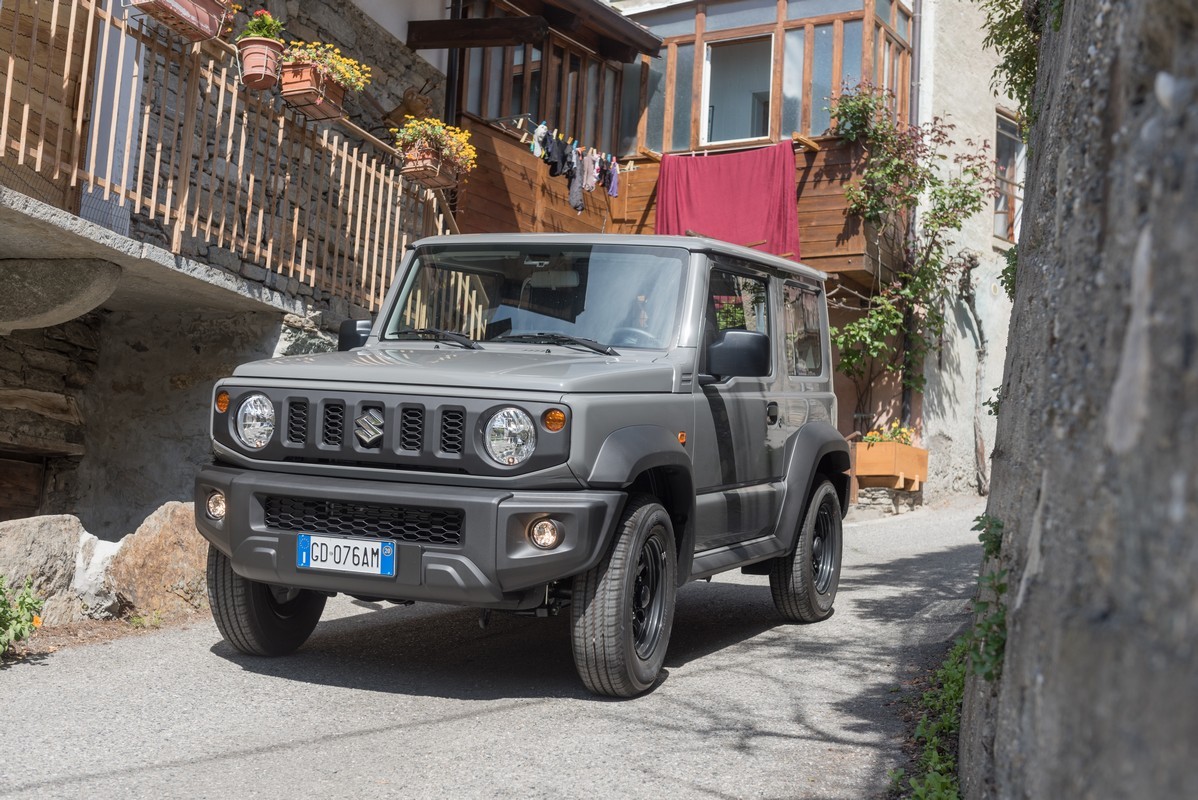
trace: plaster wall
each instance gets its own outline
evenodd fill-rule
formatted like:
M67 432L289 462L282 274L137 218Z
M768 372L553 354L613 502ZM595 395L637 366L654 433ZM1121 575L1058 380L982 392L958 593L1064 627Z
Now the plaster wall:
M987 350L979 368L979 328L962 301L954 302L939 352L932 351L925 365L926 388L924 398L923 443L931 452L927 490L929 496L979 489L976 468L979 451L987 462L994 443L996 420L981 403L993 398L1001 383L1011 305L998 280L1007 244L993 236L992 201L988 200L985 210L969 219L957 238L958 245L976 255L979 263L973 277L977 309ZM923 0L919 116L921 123L938 116L957 126L951 135L961 151L968 149L967 141L995 143L997 107L1014 108L1010 98L996 97L989 84L997 56L982 46L984 16L976 5L955 0Z
M447 3L443 0L409 0L401 4L388 0L351 0L355 6L398 40L407 43L408 22L415 20L438 20L448 18ZM419 51L419 55L442 74L446 73L448 61L448 51L443 49Z

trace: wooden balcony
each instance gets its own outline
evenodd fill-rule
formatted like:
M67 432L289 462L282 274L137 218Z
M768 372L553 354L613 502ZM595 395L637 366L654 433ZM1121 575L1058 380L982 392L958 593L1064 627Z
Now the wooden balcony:
M453 228L437 195L399 178L401 157L392 147L346 121L319 125L285 108L275 93L251 93L240 86L234 47L219 40L189 45L156 23L123 8L119 0L7 0L0 5L0 184L121 233L202 262L216 249L273 274L371 311L376 311L409 239Z
M584 209L580 214L568 205L566 180L549 176L547 166L530 153L520 130L503 130L469 115L462 120L479 152L478 166L459 193L456 218L463 232L604 232L654 234L659 162L645 157L628 162L632 169L620 174L619 197L610 199L605 192L584 193ZM847 211L843 189L861 173L863 154L859 146L849 146L834 136L818 139L821 150L796 149L797 204L802 262L833 275L835 281L860 294L870 293L889 277L892 260L881 254L872 228Z

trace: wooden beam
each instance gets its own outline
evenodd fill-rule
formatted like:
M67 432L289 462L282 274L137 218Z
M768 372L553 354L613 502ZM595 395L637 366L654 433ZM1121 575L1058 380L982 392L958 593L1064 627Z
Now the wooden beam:
M542 9L541 13L551 27L555 30L562 33L574 33L583 28L583 21L580 16L569 11L552 6L547 5Z
M623 63L632 63L640 53L639 49L635 46L627 44L602 36L599 41L598 54L603 58Z
M413 50L499 46L530 44L540 45L547 38L549 23L543 16L453 20L429 20L409 22L407 46Z

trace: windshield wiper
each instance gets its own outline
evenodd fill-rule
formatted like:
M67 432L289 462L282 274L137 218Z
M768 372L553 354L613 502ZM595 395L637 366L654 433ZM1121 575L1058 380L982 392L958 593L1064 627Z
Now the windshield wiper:
M414 336L429 337L439 341L448 341L459 345L467 349L479 349L478 344L470 338L462 334L437 328L417 328L399 331L393 334L396 339L402 336Z
M555 332L538 332L534 333L505 334L495 337L494 341L542 343L580 346L600 354L618 356L618 352L610 346L588 339Z

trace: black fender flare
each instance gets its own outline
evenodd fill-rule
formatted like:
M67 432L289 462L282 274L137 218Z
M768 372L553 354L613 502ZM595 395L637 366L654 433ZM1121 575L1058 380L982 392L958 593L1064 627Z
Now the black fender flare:
M830 456L832 475L841 503L842 518L847 511L848 473L850 466L849 445L843 436L831 425L821 420L805 423L787 442L786 489L775 532L785 545L788 553L794 546L798 525L806 511L819 464Z
M590 487L598 489L626 489L641 475L650 470L659 469L671 476L669 512L676 518L680 516L686 520L683 529L674 531L678 547L678 572L680 585L689 577L695 537L695 499L692 462L690 455L679 441L677 432L655 425L636 425L618 429L609 434L600 447L586 483Z

